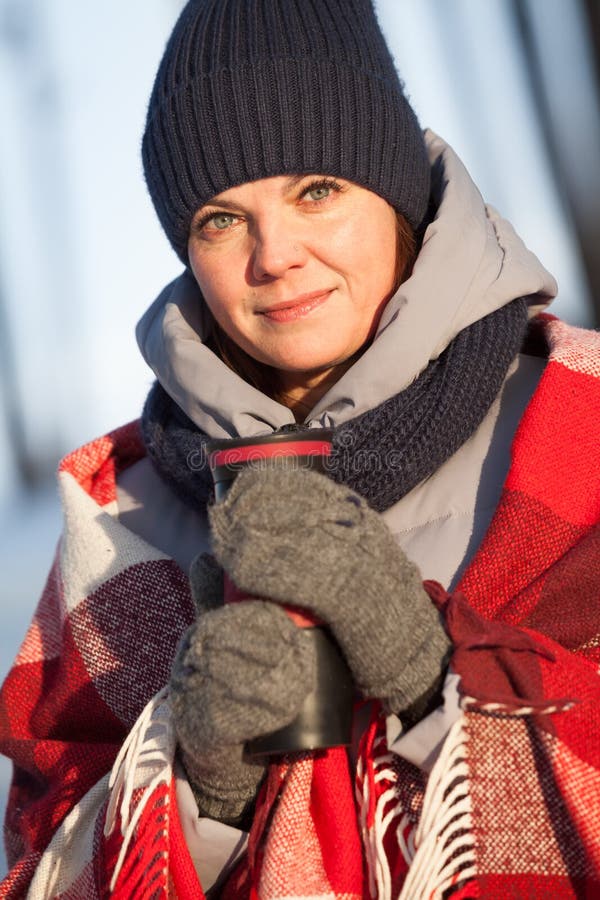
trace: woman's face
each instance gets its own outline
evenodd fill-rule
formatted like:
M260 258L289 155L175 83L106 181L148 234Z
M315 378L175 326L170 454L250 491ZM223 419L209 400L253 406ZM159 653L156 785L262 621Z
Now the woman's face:
M253 358L286 373L311 373L331 371L352 357L373 334L382 311L393 290L396 272L396 217L393 208L379 196L351 182L328 176L273 176L226 190L199 210L193 221L188 245L189 263L209 308L224 332Z

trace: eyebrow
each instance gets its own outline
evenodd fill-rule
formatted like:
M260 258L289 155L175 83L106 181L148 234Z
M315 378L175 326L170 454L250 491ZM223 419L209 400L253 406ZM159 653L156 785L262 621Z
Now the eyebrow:
M214 206L234 210L238 209L240 206L224 199L220 199L218 195L216 197L212 198L207 201L203 205L198 211L199 213L203 208Z
M307 177L311 177L309 176L313 173L305 173L301 174L291 175L287 180L285 186L286 191L291 189L294 187Z
M231 210L233 211L239 209L239 204L227 200L222 198L218 195L206 201L200 209L213 206ZM306 178L311 176L314 173L292 174L286 181L284 187L284 193L289 191Z

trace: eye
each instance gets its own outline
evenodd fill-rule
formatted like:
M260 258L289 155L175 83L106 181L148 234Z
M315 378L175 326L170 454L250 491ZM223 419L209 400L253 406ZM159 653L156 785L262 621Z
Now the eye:
M192 229L196 234L218 231L223 232L235 225L238 221L239 217L231 213L221 212L208 212L202 216L193 224Z
M310 199L318 201L328 197L332 189L329 186L323 185L310 189L307 193Z
M320 202L325 200L333 194L342 191L342 187L336 180L327 178L329 179L320 179L307 186L302 193L302 198L314 202Z
M231 214L223 213L218 213L212 215L205 223L206 226L212 227L218 230L224 230L230 227L235 221L236 217Z

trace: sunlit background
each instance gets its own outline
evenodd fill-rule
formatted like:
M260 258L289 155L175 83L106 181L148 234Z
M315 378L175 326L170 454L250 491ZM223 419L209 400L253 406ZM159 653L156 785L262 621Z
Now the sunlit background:
M0 678L7 672L41 591L61 525L53 474L62 453L138 415L152 378L138 354L133 334L137 318L181 267L158 226L143 182L139 150L147 100L163 45L182 4L176 0L107 0L94 4L57 0L0 0L0 567ZM600 170L600 121L598 95L599 4L590 0L378 0L379 16L421 122L441 134L461 155L487 201L501 210L559 281L561 295L552 310L576 324L592 325L600 319L591 298L600 299ZM0 808L8 786L9 764L0 759ZM0 855L0 876L6 867Z

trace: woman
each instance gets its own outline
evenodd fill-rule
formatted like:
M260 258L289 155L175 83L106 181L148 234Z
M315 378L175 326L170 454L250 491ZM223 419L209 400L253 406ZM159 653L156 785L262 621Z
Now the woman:
M137 328L141 351L157 377L141 419L75 452L60 465L66 527L44 597L2 694L2 749L16 761L6 835L13 868L3 884L3 896L111 896L356 897L592 896L600 887L600 740L598 666L598 438L589 409L598 397L599 338L541 314L556 290L553 279L494 210L485 205L451 147L419 129L368 1L198 0L187 4L169 40L150 102L142 152L147 183L160 220L186 269L153 303ZM358 695L352 745L268 760L245 753L247 741L291 723L316 681L311 642L280 607L287 602L328 624L352 672ZM329 478L311 471L244 471L221 504L212 504L205 440L262 435L297 427L335 429ZM223 606L223 576L255 600Z

